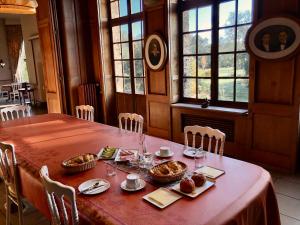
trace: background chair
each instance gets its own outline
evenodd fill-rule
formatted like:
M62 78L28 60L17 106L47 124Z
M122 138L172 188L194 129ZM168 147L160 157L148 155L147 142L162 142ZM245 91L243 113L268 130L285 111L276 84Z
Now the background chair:
M13 145L2 143L0 141L0 165L3 181L4 179L5 186L6 210L6 225L10 225L10 217L12 202L16 205L18 206L18 212L19 224L22 225L23 223L23 206L20 193L20 189L18 173L17 168L17 162Z
M31 107L27 105L21 105L17 106L12 106L1 109L0 112L2 121L4 121L18 119L21 117L30 117L31 115Z
M48 204L52 219L52 225L59 225L63 224L67 225L71 223L69 223L69 217L67 211L65 207L64 197L68 198L69 202L71 206L71 213L72 225L76 225L79 224L79 219L75 195L75 191L73 187L67 186L59 182L50 180L47 166L43 166L40 170L40 174L47 196ZM62 217L63 221L60 221Z
M201 138L201 145L200 145L204 150L204 140L205 136L208 136L209 140L207 152L211 152L212 144L212 140L215 139L215 148L214 153L221 155L223 155L224 149L225 138L225 134L219 130L208 127L203 127L196 125L194 126L186 126L184 129L185 142L185 146L189 146L188 141L188 133L192 133L192 147L195 148L195 143L196 135L199 134ZM220 147L219 144L219 140L220 142Z
M123 127L123 122L124 124L124 129L129 131L138 133L142 134L143 132L143 124L144 120L142 116L134 113L120 113L118 117L119 119L119 127L122 131ZM129 125L129 129L128 126L128 119L130 124Z
M22 84L20 83L13 83L11 84L12 90L12 92L10 92L10 99L14 101L17 96L19 100L19 97L20 99L19 92L18 90L22 88Z
M0 87L0 100L8 100L9 96L8 91L2 89L4 88L1 86Z
M86 120L91 121L93 122L94 120L94 107L89 105L79 105L81 106L76 106L76 116L77 118Z

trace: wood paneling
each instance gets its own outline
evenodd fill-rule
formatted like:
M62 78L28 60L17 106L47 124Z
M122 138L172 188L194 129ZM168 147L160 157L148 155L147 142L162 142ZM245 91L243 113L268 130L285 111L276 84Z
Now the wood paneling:
M148 75L149 84L148 89L150 94L167 95L167 90L166 77L165 70L160 70L162 71L153 72L155 71L150 71L148 72L149 76Z
M294 59L290 60L276 63L268 62L261 63L257 63L257 74L260 74L260 76L257 76L256 83L257 81L256 88L256 102L260 102L282 104L292 104L293 98L294 83L295 67L295 60Z
M153 128L163 129L164 130L168 130L169 126L169 119L165 119L163 120L160 118L169 118L170 114L170 108L168 104L166 104L158 102L151 102L150 100L149 105L149 115L150 113L149 120L149 126Z

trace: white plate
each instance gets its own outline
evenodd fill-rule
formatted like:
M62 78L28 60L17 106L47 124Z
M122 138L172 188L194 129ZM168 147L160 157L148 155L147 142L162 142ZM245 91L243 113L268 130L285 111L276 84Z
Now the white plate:
M101 149L97 155L98 157L98 159L104 159L108 160L111 159L115 159L116 156L119 150L119 148L116 148L116 150L111 158L105 158L101 156L104 150L104 148L101 148Z
M157 207L161 209L163 209L180 199L182 198L182 196L165 188L160 188L156 190L144 196L143 195L143 199L151 203ZM163 204L154 199L148 196L150 195L154 192L156 192L157 191L164 191L168 193L170 196L171 194L172 199L169 203L165 204Z
M169 155L160 156L162 155L160 155L160 151L156 151L155 154L157 157L164 158L168 158L173 156L174 154L175 153L171 151L170 150Z
M125 180L121 183L121 187L123 190L130 191L130 192L137 191L142 189L146 186L146 182L144 180L140 179L139 180L139 186L134 189L128 188L126 185L126 180Z
M186 193L181 191L180 188L180 183L177 184L172 187L172 190L174 190L180 193L190 197L193 198L197 197L198 196L213 186L214 186L215 183L207 180L204 185L200 187L196 187L196 189L191 193Z
M120 155L122 151L122 149L118 149L120 150L118 151L116 156L115 159L116 162L122 162L131 161L129 160L125 160L120 158ZM130 151L134 153L133 156L133 158L137 158L138 154L138 150L127 149L123 149L126 151Z
M193 148L188 148L184 150L183 154L186 156L190 157L194 157L195 155L195 153L197 149ZM199 157L203 157L205 155L202 155Z
M78 189L79 191L80 192L85 189L94 185L95 183L100 182L100 184L104 184L103 186L93 189L89 191L83 192L82 194L88 195L92 195L101 193L105 191L110 188L110 184L107 180L98 178L94 179L88 180L79 185Z

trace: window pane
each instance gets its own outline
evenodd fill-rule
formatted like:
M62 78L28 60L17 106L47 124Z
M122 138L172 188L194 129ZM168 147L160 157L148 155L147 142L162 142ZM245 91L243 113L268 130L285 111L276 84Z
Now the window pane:
M134 59L138 58L142 58L142 41L134 41L133 44L133 57Z
M140 21L132 23L132 39L135 40L142 39L142 23L143 22Z
M219 61L219 77L233 77L234 75L234 54L221 54L218 59Z
M112 27L112 33L113 39L113 43L118 42L120 42L120 26L116 26Z
M247 32L250 27L250 25L244 25L246 26L241 26L237 27L237 51L244 51L245 49L245 37Z
M194 31L196 30L196 9L193 9L185 11L183 13L183 25L182 23L183 28L183 32Z
M193 77L196 77L196 57L192 57L194 56L190 57L184 57L183 59L184 63L183 61L184 67L183 65L184 72L183 70L184 76L185 77L189 76Z
M116 91L119 92L123 92L124 91L123 82L123 78L117 77L116 78Z
M114 1L116 2L111 2L111 17L112 19L120 17L119 16L119 8L118 1Z
M205 56L199 56L198 59L198 77L210 77L211 75L211 55L207 55Z
M212 7L210 6L206 6L208 7L204 7L198 8L198 30L202 30L211 29L212 27Z
M119 44L115 44L113 45L114 53L114 59L121 59L121 45Z
M191 33L193 34L184 34L183 37L183 54L195 54L196 52L196 33Z
M122 43L122 59L129 59L129 47L128 43Z
M144 78L135 78L135 93L138 94L144 94Z
M127 0L119 0L120 4L119 2L120 6L120 17L126 16L128 15Z
M134 76L137 77L142 77L144 76L143 71L143 61L141 60L134 60Z
M237 79L236 82L236 101L241 102L248 102L249 83L249 80L247 79Z
M183 78L183 96L187 98L196 98L196 79L189 79L185 78L184 80Z
M236 76L239 77L249 77L249 55L246 53L238 53L236 56Z
M131 14L133 14L141 12L141 0L131 0Z
M205 98L210 99L211 97L210 95L211 91L210 92L211 84L211 80L209 79L198 79L198 99L207 99Z
M233 101L233 93L234 83L234 79L219 79L219 83L218 88L219 86L218 94L218 98L219 100L228 101Z
M235 1L228 1L230 2L225 2L220 4L219 7L219 27L221 27L233 25L235 24Z
M128 24L123 24L125 25L121 25L121 40L122 42L127 41L128 41Z
M234 51L235 37L235 33L234 28L226 28L224 29L220 29L219 32L219 52L230 52Z
M124 93L125 93L131 94L132 90L131 92L131 79L129 78L124 78Z
M211 51L211 45L212 41L211 36L211 31L207 31L209 32L199 32L198 35L198 53L201 54L206 53L210 53Z
M123 63L123 76L129 77L130 75L130 61L123 61L122 65Z
M238 3L238 24L250 23L252 20L252 1L254 0L239 0Z
M114 62L115 68L115 76L122 76L123 72L122 74L122 62L120 61L116 61Z

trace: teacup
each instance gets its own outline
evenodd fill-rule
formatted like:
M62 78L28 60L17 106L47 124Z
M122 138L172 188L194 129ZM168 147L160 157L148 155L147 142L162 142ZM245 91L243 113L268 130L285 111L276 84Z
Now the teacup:
M161 148L160 146L160 156L169 156L170 154L170 147L166 146L162 146Z
M128 174L127 176L126 183L126 187L129 189L136 189L139 185L139 175L137 174Z

